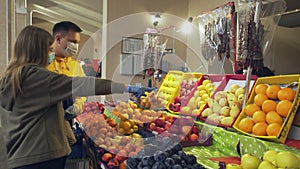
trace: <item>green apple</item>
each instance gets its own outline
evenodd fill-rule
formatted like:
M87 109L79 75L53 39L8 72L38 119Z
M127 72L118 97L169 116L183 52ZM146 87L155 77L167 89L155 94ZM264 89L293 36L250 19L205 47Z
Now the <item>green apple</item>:
M241 165L243 169L257 169L259 165L261 162L261 161L258 157L250 155L251 154L246 154L242 156L241 161Z
M240 165L236 164L227 164L226 167L226 169L242 169L242 167Z
M268 150L270 151L265 152L263 158L264 161L268 161L272 163L272 162L276 160L277 151L273 150Z
M279 168L293 168L298 169L300 166L300 162L298 158L298 157L293 154L289 152L279 152L276 156L276 163Z
M259 166L258 169L277 169L277 167L273 165L273 164L268 161L262 161Z

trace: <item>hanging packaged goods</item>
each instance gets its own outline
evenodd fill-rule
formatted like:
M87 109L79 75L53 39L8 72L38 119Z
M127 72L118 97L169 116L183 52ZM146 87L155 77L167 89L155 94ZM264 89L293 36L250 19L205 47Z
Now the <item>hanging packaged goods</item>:
M235 9L234 2L230 2L222 6L218 7L213 10L204 13L198 16L199 24L200 36L205 36L200 38L200 45L203 57L208 61L212 61L217 58L221 60L224 58L230 58L234 59L235 49Z

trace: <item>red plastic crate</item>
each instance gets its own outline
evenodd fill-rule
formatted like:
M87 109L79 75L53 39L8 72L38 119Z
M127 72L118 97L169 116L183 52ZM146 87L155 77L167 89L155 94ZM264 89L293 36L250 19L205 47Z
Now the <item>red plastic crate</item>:
M218 91L223 91L225 90L227 85L230 80L246 80L246 75L238 74L228 74L224 76L224 78L212 96L213 99L215 95ZM207 102L206 104L197 117L200 120L204 122L206 122L213 125L222 127L227 129L232 127L235 121L239 115L239 114L236 116L234 120L230 126L229 124L229 126L214 122L203 117L201 115L204 110L209 107ZM252 92L253 87L258 77L256 75L252 75L250 79L254 81L249 91L248 96L249 97L251 92Z

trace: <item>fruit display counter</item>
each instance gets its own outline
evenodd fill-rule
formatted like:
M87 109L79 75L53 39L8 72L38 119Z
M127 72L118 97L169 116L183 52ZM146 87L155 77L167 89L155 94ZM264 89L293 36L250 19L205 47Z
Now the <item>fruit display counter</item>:
M103 105L96 103L85 105L85 112L81 116L81 121L92 142L99 164L105 164L106 168L130 168L173 168L170 166L176 166L175 168L226 168L263 168L270 167L283 168L287 167L296 169L300 167L300 149L284 144L290 127L299 104L299 75L272 77L266 79L253 77L251 84L252 88L249 99L245 107L243 107L244 95L245 76L239 76L226 75L221 80L220 84L215 93L211 93L206 99L207 102L198 116L189 116L183 113L176 114L162 110L154 110L149 107L140 107L136 102L119 102L111 112L103 111ZM262 123L261 119L268 125L281 125L285 127L284 134L280 133L283 139L278 136L274 136L275 140L263 137L257 137L254 123ZM241 132L242 117L254 122L250 128L248 122L249 133ZM157 101L159 96L152 92L142 98L149 102L153 100ZM274 109L267 111L263 106L267 100L277 103ZM200 93L199 85L194 85L189 99ZM284 100L292 104L283 108L279 106ZM214 83L206 79L200 83L205 85ZM261 118L257 112L263 112L266 118ZM262 94L266 95L265 99L255 97ZM281 118L268 117L275 113ZM251 108L247 106L255 103L256 106ZM281 156L288 157L283 162ZM294 145L299 144L300 141L294 141ZM163 91L168 91L165 84ZM187 86L188 82L181 81ZM173 99L168 101L176 101L172 94ZM264 132L268 135L267 127ZM190 106L187 101L185 106Z

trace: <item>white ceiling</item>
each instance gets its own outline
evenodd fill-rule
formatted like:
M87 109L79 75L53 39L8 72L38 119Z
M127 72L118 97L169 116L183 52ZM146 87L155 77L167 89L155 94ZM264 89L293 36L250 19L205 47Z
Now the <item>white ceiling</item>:
M28 0L27 5L28 11L32 13L31 17L36 18L40 20L44 20L48 21L52 23L56 23L61 21L66 20L74 22L80 26L83 30L84 34L90 35L95 32L101 27L102 23L102 0L67 0L69 1L63 0Z
M32 17L40 20L44 20L48 21L52 23L56 23L60 21L67 20L72 21L79 25L83 30L84 34L90 35L97 31L101 27L102 23L102 6L103 0L27 0L27 7L29 12L32 11ZM283 24L281 26L299 25L300 21L300 15L293 14L293 17L287 16L283 16L279 24ZM287 11L292 11L296 9L300 9L300 0L285 0L287 4ZM263 0L267 2L274 0ZM297 14L300 14L298 11Z

